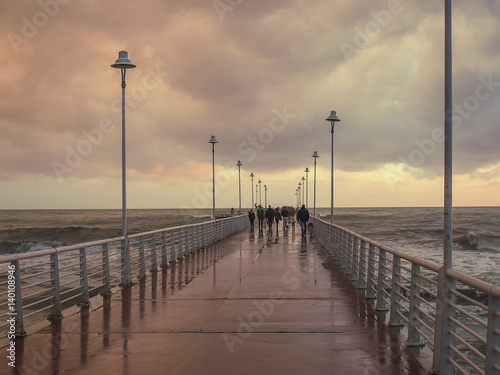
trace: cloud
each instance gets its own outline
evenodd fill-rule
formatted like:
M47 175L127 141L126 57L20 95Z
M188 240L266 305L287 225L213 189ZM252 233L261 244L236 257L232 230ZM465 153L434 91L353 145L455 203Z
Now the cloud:
M121 93L119 72L111 67L120 49L126 49L137 68L127 72L127 163L130 180L164 181L165 176L180 176L180 181L204 187L205 177L202 168L211 163L209 136L215 134L220 142L216 147L216 162L222 170L242 160L245 171L289 177L289 170L302 170L313 163L312 152L317 149L325 166L330 156L330 125L324 120L334 108L342 120L335 128L335 167L349 174L381 173L385 166L401 164L419 173L411 182L433 178L442 172L443 146L437 133L443 126L443 5L437 2L393 1L374 0L367 9L365 3L340 0L312 3L304 0L286 1L149 1L143 4L48 0L43 2L0 5L0 48L4 51L0 82L1 177L13 182L23 179L90 180L121 176ZM454 140L455 172L480 179L482 169L500 163L498 150L499 62L497 28L500 16L498 2L483 0L472 3L465 1L454 2L454 102L457 107ZM498 172L495 168L487 173L492 182ZM54 163L59 163L64 173L54 171Z

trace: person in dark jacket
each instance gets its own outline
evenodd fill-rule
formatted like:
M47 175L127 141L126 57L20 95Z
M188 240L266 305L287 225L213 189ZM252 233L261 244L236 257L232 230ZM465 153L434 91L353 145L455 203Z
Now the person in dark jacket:
M281 218L281 213L279 207L277 207L274 212L274 218L276 222L276 227L278 231L279 224L279 220L280 221L282 217Z
M253 209L250 209L249 213L248 211L248 215L252 230L254 228L254 224L255 216L256 218L254 211L253 213Z
M271 206L270 204L268 208L266 211L266 218L268 221L269 230L272 231L272 226L274 219L274 211Z
M290 214L290 213L285 205L284 205L281 211L281 215L283 219L283 230L287 230L288 228L288 222Z
M299 222L301 227L302 235L303 236L307 235L306 234L307 226L307 222L309 219L309 213L307 209L306 210L305 205L302 205L301 209L297 211L297 219Z

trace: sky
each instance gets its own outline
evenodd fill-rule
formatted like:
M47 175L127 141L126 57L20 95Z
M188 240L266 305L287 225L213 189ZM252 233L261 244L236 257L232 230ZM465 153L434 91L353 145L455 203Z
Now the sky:
M261 180L263 204L266 184L268 203L276 206L297 204L296 190L305 175L309 206L313 206L314 150L320 155L316 164L317 208L330 206L331 128L326 119L334 109L341 121L334 126L334 203L336 207L442 206L444 201L444 1L426 0L321 0L145 0L139 3L129 1L68 0L0 1L0 161L0 209L89 208L122 208L121 81L119 70L110 67L124 49L137 67L126 71L126 124L127 208L212 208L212 146L207 142L215 134L216 207L239 207L239 175L241 179L242 207L250 207L255 186ZM458 206L500 206L500 47L500 0L453 1L453 205ZM239 159L243 163L239 174L236 164Z

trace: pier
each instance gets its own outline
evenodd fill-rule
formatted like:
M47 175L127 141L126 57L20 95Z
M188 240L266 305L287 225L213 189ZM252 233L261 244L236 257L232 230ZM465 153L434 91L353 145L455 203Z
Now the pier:
M102 306L90 306L16 342L16 374L191 374L423 374L427 373L372 309L313 236L301 237L300 229L261 234L248 228L186 257L173 264L103 298ZM1 362L2 374L7 367L3 355Z
M460 272L384 245L342 227L312 217L313 230L305 238L299 235L300 228L261 233L250 228L247 216L227 218L52 249L6 256L0 259L0 286L3 290L0 305L0 346L10 355L0 357L0 369L12 369L13 374L111 373L228 374L423 374L429 372L433 374L499 374L500 367L500 288Z

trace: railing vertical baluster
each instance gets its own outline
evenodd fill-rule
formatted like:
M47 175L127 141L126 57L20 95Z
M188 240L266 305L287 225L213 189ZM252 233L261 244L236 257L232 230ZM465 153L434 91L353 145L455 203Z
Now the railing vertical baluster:
M202 247L201 234L200 225L196 225L195 229L196 235L195 246L197 250L200 250Z
M376 308L377 311L387 311L387 305L384 299L384 295L385 285L384 283L386 278L384 275L385 271L386 271L387 255L386 251L380 250L379 253L378 281Z
M140 237L139 248L139 271L138 278L140 279L144 279L142 278L146 277L145 264L144 243L144 237L142 236Z
M352 271L351 280L356 281L360 280L360 270L359 266L360 250L359 248L360 244L360 240L352 235L351 234L352 252Z
M369 251L368 258L367 281L366 287L367 289L366 299L374 299L375 297L375 258L375 247L372 243L369 246L368 253Z
M50 275L51 287L52 305L50 314L48 318L49 321L56 321L62 319L61 299L60 290L59 268L58 263L58 253L56 248L54 252L50 256Z
M178 258L181 259L184 257L184 244L183 233L183 229L182 227L177 230L178 232L178 240L179 244L178 251Z
M157 260L156 241L156 233L153 233L152 239L153 243L152 242L151 257L151 262L152 260L151 269L151 273L155 273L158 271Z
M450 303L455 303L456 297L451 291L455 289L455 281L446 277L444 267L441 267L438 278L438 286L436 306L436 318L434 342L433 361L432 370L442 374L450 374L454 372L454 366L449 359L454 359L455 355L451 348L455 341L450 332L455 332L455 325L450 318L455 316L455 310L450 305Z
M366 242L362 240L359 240L359 262L358 273L359 277L358 282L358 289L365 290L366 288L367 282L366 277L367 279L367 274L365 274L366 264Z
M102 245L101 257L102 259L103 282L103 288L101 294L105 296L110 296L111 294L111 280L110 269L109 250L109 246L107 242Z
M420 271L420 266L412 262L411 274L410 299L409 309L408 326L408 338L406 343L407 347L418 347L423 346L421 342L420 334L417 329L420 325L418 320L420 317L420 313L419 309L420 305L420 301L417 297L420 290L418 286L420 279L419 275Z
M352 277L354 270L354 261L353 240L353 236L350 234L348 234L347 239L346 254L348 258L348 268L347 273Z
M15 323L15 337L23 337L27 335L24 329L23 308L22 299L22 295L20 267L19 260L17 259L11 263L11 270L13 266L14 285L15 305ZM9 284L9 300L11 296L10 285L12 284Z
M166 268L168 265L167 243L167 241L166 230L163 230L162 233L162 258L160 267L162 268Z
M195 228L194 226L190 226L190 234L191 242L190 240L191 246L190 253L194 254L195 252L196 254L196 243Z
M122 263L122 279L119 286L126 287L132 284L131 268L130 251L129 239L127 235L122 242L121 265Z
M171 235L171 250L170 259L170 263L175 263L177 259L176 253L175 238L175 229L171 229L170 233Z
M400 282L401 278L400 276L401 274L401 259L399 256L393 255L392 283L391 284L391 293L389 327L395 327L402 326L401 318L397 312L399 310L398 303L401 299L398 294L401 292Z
M342 266L343 264L343 268L348 274L349 266L349 262L348 241L348 235L346 232L342 231L341 235L340 250L339 254L341 262Z
M80 300L77 304L81 307L86 307L90 306L89 289L88 280L87 261L86 257L87 253L87 249L85 245L80 249L80 257L79 255L80 263L80 277L81 293Z
M497 314L500 309L500 300L489 293L488 316L487 337L486 353L485 374L497 374L500 372L496 369L500 364L500 355L499 351L500 345L500 337L498 333L500 329L500 318Z

